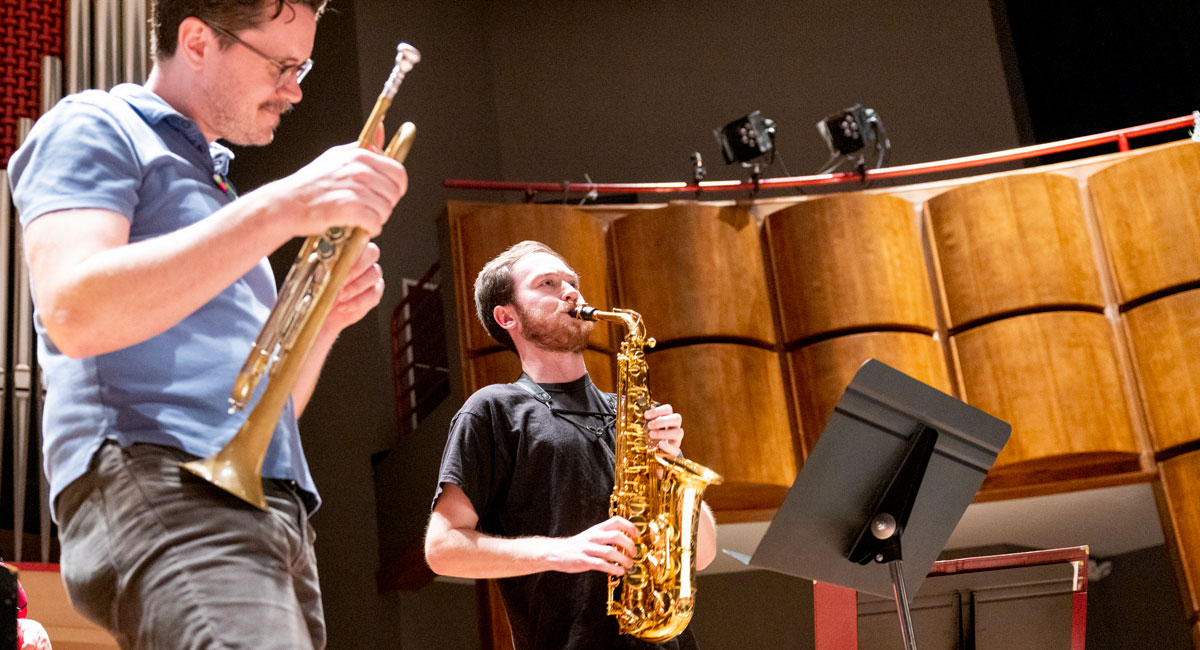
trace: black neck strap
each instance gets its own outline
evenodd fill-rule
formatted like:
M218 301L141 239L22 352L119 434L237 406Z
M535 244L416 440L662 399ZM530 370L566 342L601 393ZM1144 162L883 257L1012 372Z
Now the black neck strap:
M523 373L519 379L513 383L549 409L554 414L586 415L615 417L616 401L616 396L602 393L604 400L613 411L612 413L599 413L588 411L578 411L559 408L554 405L552 397L542 387L526 374Z
M552 400L551 396L527 375L523 373L519 379L514 384L523 390L528 393L538 401L551 408Z

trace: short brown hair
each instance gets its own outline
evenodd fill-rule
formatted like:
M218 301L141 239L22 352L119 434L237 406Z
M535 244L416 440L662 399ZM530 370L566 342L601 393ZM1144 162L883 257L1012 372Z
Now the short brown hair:
M526 240L513 245L484 265L475 280L474 289L477 317L490 336L510 350L516 351L515 345L509 333L496 322L493 314L495 307L512 303L515 293L514 281L511 272L512 266L528 255L541 252L555 256L570 267L564 258L545 244L536 241Z
M272 20L282 14L285 9L296 5L309 7L319 18L329 0L154 0L151 12L151 24L152 28L151 49L156 60L164 60L172 57L176 52L179 25L189 16L232 32L258 27L263 21L262 16L264 8L274 5L274 11L268 19ZM218 35L224 47L233 43L223 35Z

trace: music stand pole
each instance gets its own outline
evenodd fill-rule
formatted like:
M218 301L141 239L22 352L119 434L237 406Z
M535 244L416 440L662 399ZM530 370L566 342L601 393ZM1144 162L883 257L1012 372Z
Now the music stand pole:
M903 453L901 462L897 465L884 490L878 495L870 510L871 514L860 530L855 542L847 553L847 559L862 566L872 562L887 565L891 579L905 650L917 650L903 573L901 538L908 521L938 439L938 431L922 423L918 423Z
M895 560L888 563L889 570L894 586L903 642L906 650L917 650L908 600L904 580L902 566L902 560Z

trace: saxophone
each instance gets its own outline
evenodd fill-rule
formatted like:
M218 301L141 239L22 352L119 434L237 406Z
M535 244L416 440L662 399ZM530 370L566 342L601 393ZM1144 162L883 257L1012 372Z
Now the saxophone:
M620 633L653 642L664 642L682 633L693 616L695 594L695 552L703 491L708 485L721 483L721 475L693 461L661 455L647 435L644 412L654 406L647 385L648 368L643 348L655 346L637 312L624 309L603 312L581 303L569 315L584 320L622 323L627 330L618 355L615 479L608 515L621 516L633 523L639 532L633 564L622 576L609 576L607 614L617 617Z

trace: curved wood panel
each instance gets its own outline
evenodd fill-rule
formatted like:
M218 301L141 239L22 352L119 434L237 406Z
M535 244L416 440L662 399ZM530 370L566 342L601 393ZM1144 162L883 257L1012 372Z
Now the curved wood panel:
M683 447L686 456L724 475L724 484L709 487L704 499L716 510L747 510L778 507L795 477L798 466L779 357L773 352L750 346L731 344L698 344L651 352L647 357L651 393L655 400L671 404L683 417L683 426L686 432Z
M806 201L768 215L764 225L771 257L784 340L788 343L829 332L862 328L914 327L933 332L937 327L919 231L911 202L884 194L853 193Z
M1200 144L1188 142L1130 158L1102 170L1090 177L1089 186L1093 207L1114 273L1119 299L1122 304L1162 289L1200 279L1200 194Z
M926 214L932 228L951 329L994 315L1031 308L1064 305L1089 305L1103 307L1104 301L1093 249L1075 180L1052 174L1019 174L973 183L938 194L926 203Z
M608 307L608 263L604 224L595 216L566 206L554 205L492 205L451 203L449 207L450 228L460 337L465 354L500 346L485 331L475 315L473 286L476 276L486 263L512 245L524 240L540 241L562 255L581 277L581 293L593 306ZM612 349L613 341L609 328L596 327L588 344L601 349Z
M654 337L661 342L698 337L728 337L772 345L776 338L758 229L753 215L735 207L720 207L688 202L626 216L611 223L614 258L614 275L619 291L618 305L641 312Z
M1159 299L1133 309L1125 314L1137 374L1149 419L1155 450L1159 451L1200 439L1200 288Z
M520 360L515 353L502 349L481 354L470 359L464 372L464 391L467 396L485 386L496 383L509 383L517 380L522 372ZM589 349L584 352L585 364L594 383L602 390L611 392L615 389L614 372L614 357L603 352Z
M968 403L1012 425L1012 434L984 484L984 488L1034 484L1132 471L1139 468L1139 447L1120 380L1111 324L1103 315L1084 312L1050 312L1020 316L994 322L951 337L964 398Z
M1160 473L1166 512L1171 518L1170 531L1174 537L1173 541L1182 571L1182 581L1185 585L1186 608L1189 614L1194 618L1200 613L1200 483L1196 477L1200 475L1200 451L1193 452L1170 459L1160 464Z
M787 354L793 380L792 393L802 427L802 445L805 458L811 452L846 387L864 362L870 359L876 359L948 394L953 393L941 345L930 335L905 332L879 332L852 335L825 340L793 351Z

